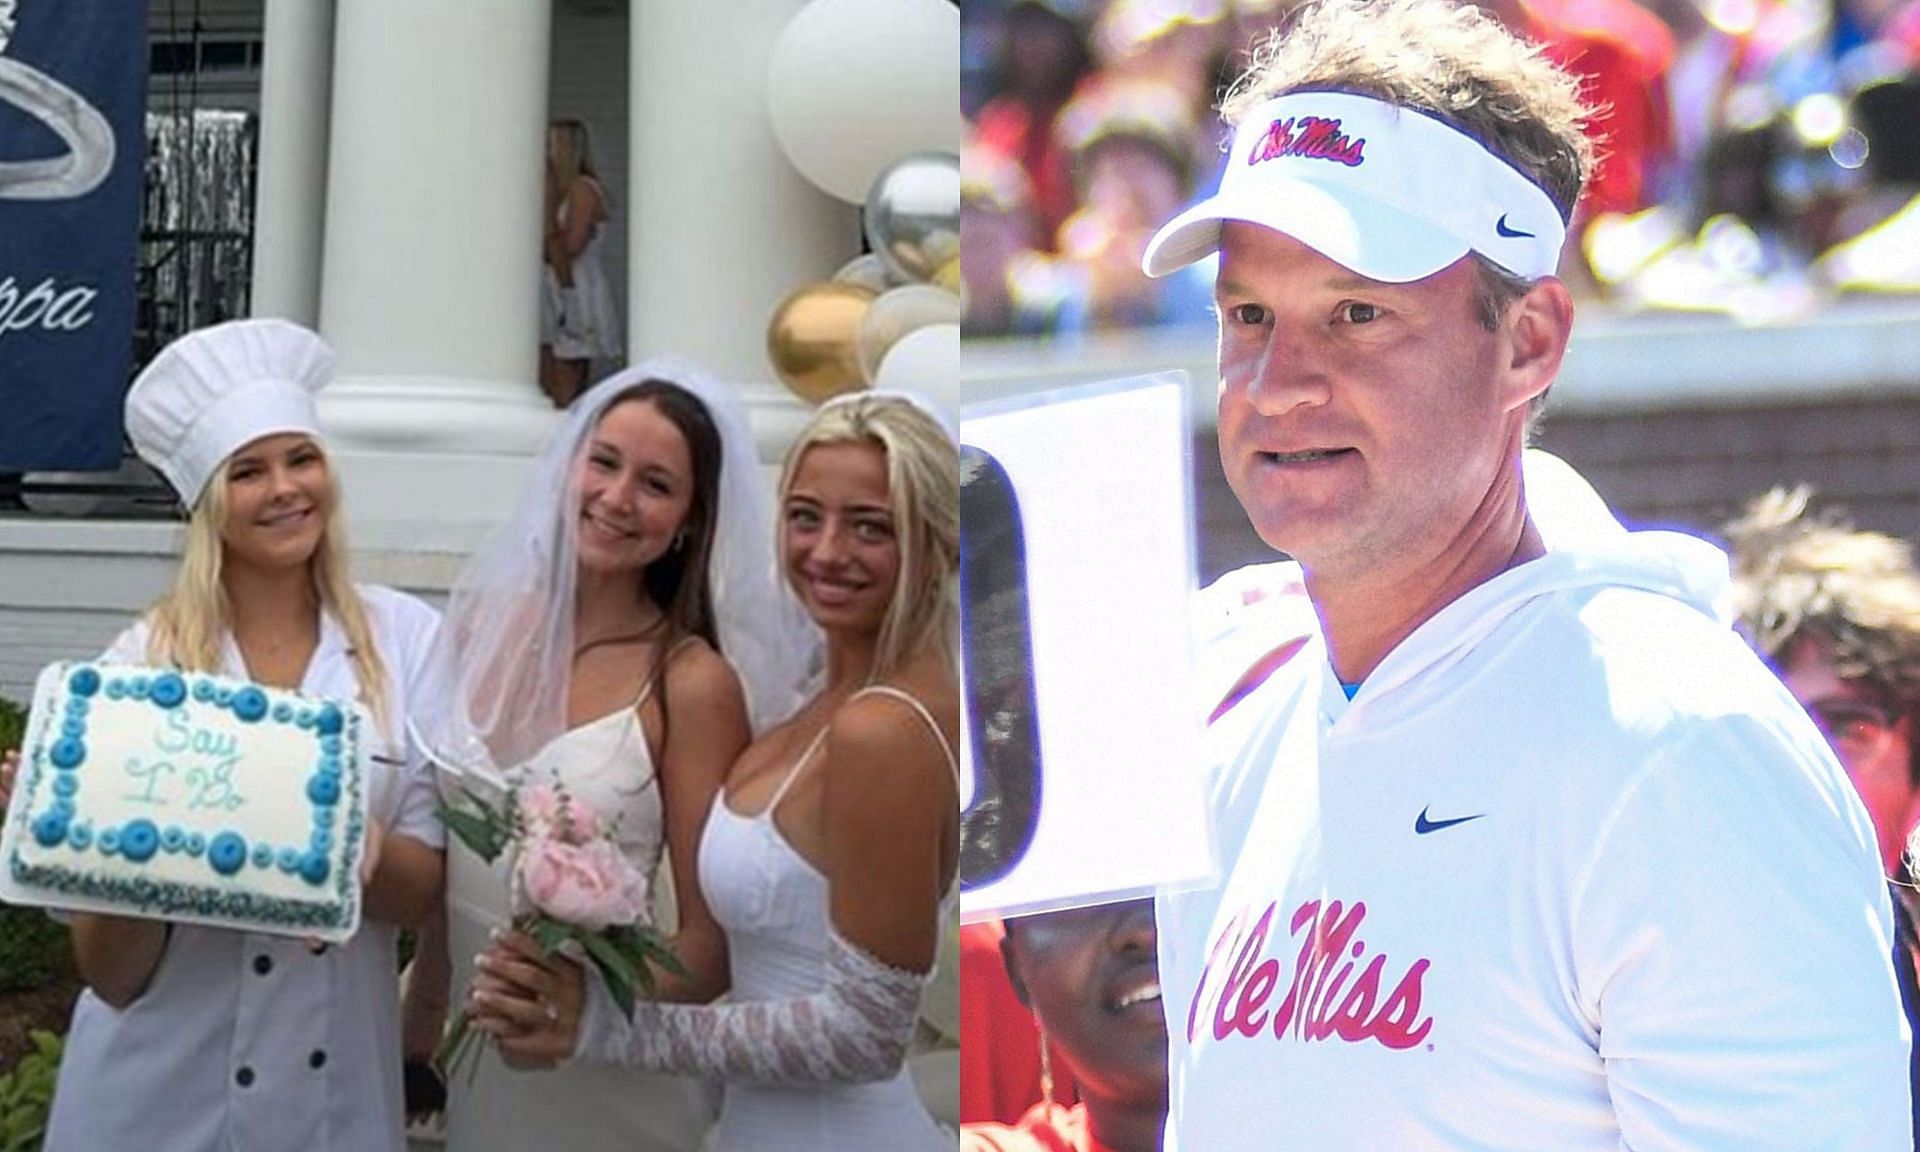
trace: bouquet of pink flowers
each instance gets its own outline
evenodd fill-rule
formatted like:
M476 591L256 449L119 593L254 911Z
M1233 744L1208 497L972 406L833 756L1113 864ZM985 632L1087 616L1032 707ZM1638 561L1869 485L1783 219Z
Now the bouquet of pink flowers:
M646 917L650 907L651 877L621 851L601 815L557 785L543 784L509 791L498 804L468 793L465 807L442 807L446 826L488 864L511 849L510 902L514 927L533 937L549 954L570 944L599 970L618 1006L631 1017L636 991L650 998L655 992L654 965L684 977L687 971ZM478 1055L469 1015L463 1010L450 1024L434 1060L448 1076L465 1064L471 1070Z

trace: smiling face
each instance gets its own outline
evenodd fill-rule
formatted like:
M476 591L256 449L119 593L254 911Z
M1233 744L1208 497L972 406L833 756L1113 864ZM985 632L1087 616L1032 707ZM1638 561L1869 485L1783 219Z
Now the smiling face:
M1150 898L1010 919L1003 947L1009 974L1023 1002L1033 1009L1086 1096L1114 1101L1164 1100L1167 1091L1166 1034L1157 967L1157 940Z
M311 437L296 433L270 435L244 445L229 458L224 467L226 514L219 531L228 564L268 569L305 565L311 560L322 539L336 495L325 456Z
M836 442L810 446L799 461L783 501L784 559L787 577L810 615L823 629L878 634L885 619L900 572L901 554L890 499L886 454L880 446L869 442Z
M1412 284L1388 284L1363 278L1278 231L1232 221L1223 226L1217 297L1220 313L1219 443L1225 474L1261 537L1321 576L1356 574L1387 561L1419 564L1437 560L1492 498L1518 499L1518 488L1501 479L1517 475L1528 401L1551 383L1551 371L1517 353L1512 312L1490 333L1475 311L1476 267L1469 257Z
M693 465L688 442L677 426L649 400L637 399L616 403L603 414L589 437L577 465L576 490L579 494L577 533L578 563L583 570L597 573L638 572L666 554L687 522L694 497Z
M1820 640L1804 634L1790 646L1780 668L1782 681L1815 719L1863 801L1874 824L1884 868L1889 876L1898 876L1907 837L1920 817L1920 789L1912 781L1913 733L1911 720L1892 713L1864 681L1839 677L1831 655Z

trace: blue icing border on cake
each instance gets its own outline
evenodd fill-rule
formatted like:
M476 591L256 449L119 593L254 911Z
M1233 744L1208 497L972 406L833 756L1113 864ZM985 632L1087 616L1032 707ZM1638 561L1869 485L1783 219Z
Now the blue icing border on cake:
M320 820L320 811L329 808L338 802L340 795L339 776L322 773L317 773L308 779L305 791L308 799L316 809L315 818L317 824Z
M248 846L243 836L233 831L223 831L212 837L207 844L207 861L215 872L224 876L236 874L244 868L248 858Z
M143 818L135 818L120 829L121 853L126 859L135 863L143 863L154 856L159 846L159 832L151 820Z
M185 699L187 694L184 682L177 673L169 672L155 677L148 694L151 701L163 709L171 709L182 703Z
M67 680L68 689L75 696L83 699L95 695L100 688L101 678L98 670L90 665L82 665L71 672Z
M44 891L110 901L159 915L189 914L204 918L260 923L293 929L321 929L339 927L348 923L351 903L321 903L157 881L146 877L106 878L76 873L58 866L27 864L16 857L9 865L15 881Z
M248 686L235 691L232 696L230 705L235 717L248 724L256 723L267 715L268 705L266 695L259 688Z
M66 848L83 857L89 847L139 864L161 851L214 858L204 835L171 826L162 832L149 820L136 818L123 827L93 832L89 820L77 816L72 797L79 785L69 770L86 759L84 738L89 696L102 695L110 699L144 698L161 708L177 707L188 698L233 709L242 722L255 722L271 713L266 693L251 684L237 691L216 686L212 676L163 672L150 677L137 673L124 681L83 663L67 673L68 698L60 720L37 726L30 777L23 791L32 796L51 770L55 780L69 780L55 803L36 817L21 816L30 831L43 822L50 833L59 824L60 838L44 848ZM315 805L309 847L267 850L273 864L299 875L317 889L334 881L322 902L227 891L142 877L104 877L76 872L57 863L32 864L15 854L8 865L17 880L30 887L129 904L155 914L180 913L302 928L343 925L358 903L357 868L343 868L335 875L329 855L336 809L330 805ZM288 706L286 712L300 728L314 727L324 750L317 771L337 790L342 782L349 788L344 833L354 845L363 836L365 817L357 810L365 785L361 774L342 780L338 752L359 747L361 717L326 701L317 708ZM66 745L58 759L71 762L62 769L49 750L46 730L56 722ZM250 857L243 837L229 831L212 838L221 845L232 835L240 850L234 871L242 870ZM70 735L69 724L78 720L79 736ZM348 852L342 860L349 865L358 853ZM224 848L220 856L225 863L234 853Z
M329 859L325 853L312 850L301 857L299 868L300 875L311 884L318 885L323 884L327 878L330 867Z
M55 812L48 811L35 818L32 824L33 839L43 847L53 848L67 839L69 824Z

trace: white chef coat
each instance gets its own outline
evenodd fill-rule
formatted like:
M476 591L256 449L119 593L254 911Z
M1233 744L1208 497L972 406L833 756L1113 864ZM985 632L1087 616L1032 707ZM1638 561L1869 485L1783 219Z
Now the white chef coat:
M181 924L173 926L161 961L145 991L124 1010L115 1010L88 990L77 1004L59 1076L46 1145L48 1152L98 1152L138 1148L148 1152L402 1152L404 1125L397 987L397 928L365 920L352 940L315 954L299 939ZM404 734L438 620L433 608L382 586L359 588L387 675L387 733L374 732L369 793L374 814L390 831L437 848L444 844L430 769ZM358 695L348 638L332 615L323 613L320 638L300 687L309 694L351 698ZM144 619L120 635L103 660L145 664L148 627ZM229 637L223 672L244 677L244 661Z

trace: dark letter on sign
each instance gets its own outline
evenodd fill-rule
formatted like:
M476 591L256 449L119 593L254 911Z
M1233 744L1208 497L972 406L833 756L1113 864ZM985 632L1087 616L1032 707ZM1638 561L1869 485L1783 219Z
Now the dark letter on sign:
M1029 850L1038 824L1042 780L1023 529L1017 495L1004 469L991 455L971 446L961 447L961 540L962 626L966 673L966 716L973 753L972 803L961 815L960 880L963 891L1001 880Z

